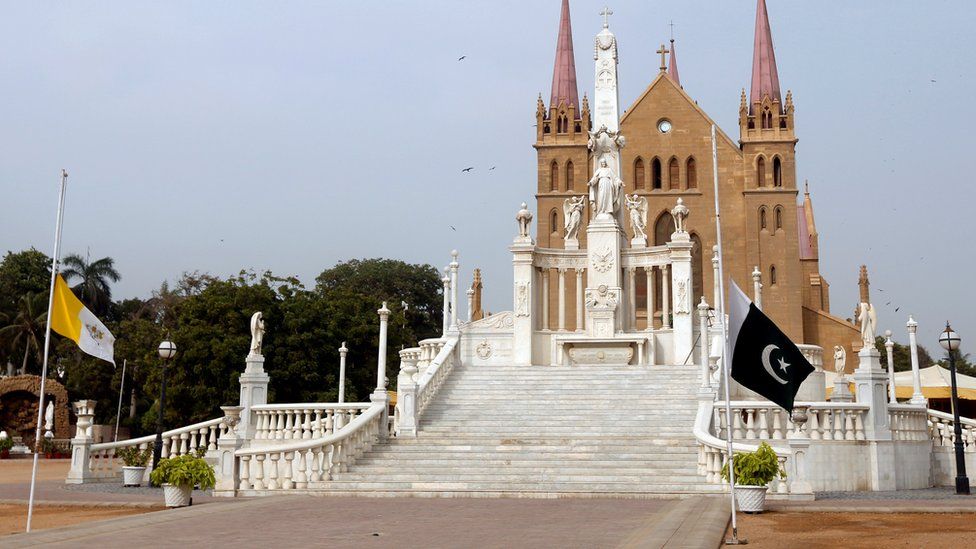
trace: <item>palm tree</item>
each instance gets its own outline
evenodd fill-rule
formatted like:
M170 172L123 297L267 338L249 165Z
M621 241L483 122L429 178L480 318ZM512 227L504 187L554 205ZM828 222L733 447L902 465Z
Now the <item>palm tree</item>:
M42 360L42 344L46 328L48 300L46 295L30 292L20 297L17 306L17 313L12 317L8 316L6 321L0 329L0 339L12 354L22 346L24 350L22 365L22 371L26 371L27 362L32 347L39 364Z
M61 274L69 284L74 278L80 281L71 288L79 293L79 299L97 315L101 315L105 313L112 301L109 282L116 282L120 281L120 274L114 269L114 260L109 257L102 258L89 263L88 259L76 254L70 254L63 259Z

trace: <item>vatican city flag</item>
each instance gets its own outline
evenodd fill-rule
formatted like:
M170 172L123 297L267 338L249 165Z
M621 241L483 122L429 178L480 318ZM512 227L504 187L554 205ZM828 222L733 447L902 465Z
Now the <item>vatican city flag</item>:
M54 284L54 295L52 304L51 329L57 333L76 342L81 350L90 355L111 362L114 366L114 337L100 320L93 315L72 292L59 273Z

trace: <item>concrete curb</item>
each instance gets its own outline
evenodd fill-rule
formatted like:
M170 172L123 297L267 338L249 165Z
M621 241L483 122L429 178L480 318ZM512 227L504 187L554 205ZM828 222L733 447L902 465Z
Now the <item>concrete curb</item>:
M76 507L99 508L164 508L164 502L100 501L69 501L47 500L35 500L34 507ZM15 505L28 505L28 499L0 499L0 504ZM202 502L196 505L202 505L209 502Z

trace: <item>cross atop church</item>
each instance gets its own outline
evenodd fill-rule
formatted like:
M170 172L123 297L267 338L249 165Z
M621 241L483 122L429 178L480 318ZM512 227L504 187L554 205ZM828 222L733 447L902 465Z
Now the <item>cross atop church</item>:
M660 71L665 72L667 68L666 57L667 54L670 53L670 50L666 49L663 43L656 52L661 55L661 60Z
M613 15L613 11L607 6L605 6L604 10L599 14L604 17L604 20L603 27L608 29L609 25L608 19L610 15Z

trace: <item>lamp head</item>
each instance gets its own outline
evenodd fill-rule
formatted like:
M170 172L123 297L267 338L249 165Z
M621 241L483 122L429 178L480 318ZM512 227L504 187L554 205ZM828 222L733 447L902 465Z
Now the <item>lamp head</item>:
M939 343L946 351L955 351L959 349L961 341L960 337L951 327L947 321L946 328L939 337Z
M172 359L175 355L177 350L176 345L171 341L167 340L162 342L161 342L158 348L158 352L160 357L165 360Z

